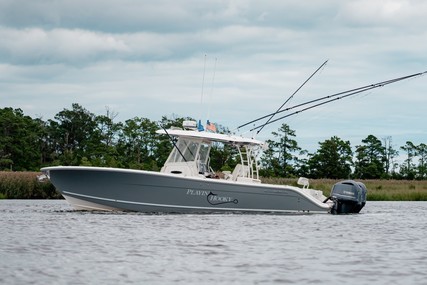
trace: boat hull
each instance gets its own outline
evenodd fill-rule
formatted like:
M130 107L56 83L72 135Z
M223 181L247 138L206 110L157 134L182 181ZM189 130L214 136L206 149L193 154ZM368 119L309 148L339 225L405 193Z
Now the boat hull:
M245 212L271 212L275 213L298 212L329 212L332 205L324 203L308 194L305 189L289 186L235 182L217 179L187 177L171 174L145 171L110 168L88 167L48 167L41 170L47 175L55 187L73 207L79 210L112 210L150 212L179 213Z

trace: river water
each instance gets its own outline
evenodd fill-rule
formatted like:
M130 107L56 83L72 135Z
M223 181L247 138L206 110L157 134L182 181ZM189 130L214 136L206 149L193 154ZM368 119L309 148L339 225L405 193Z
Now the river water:
M327 214L284 215L219 214L203 215L151 215L136 213L94 213L73 211L65 200L0 200L0 284L263 284L427 284L427 202L368 202L360 214L335 216Z

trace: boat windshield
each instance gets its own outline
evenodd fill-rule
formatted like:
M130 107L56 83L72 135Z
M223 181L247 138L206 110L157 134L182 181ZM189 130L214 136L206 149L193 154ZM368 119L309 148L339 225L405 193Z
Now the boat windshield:
M206 144L201 141L187 139L183 138L179 138L176 144L171 153L167 162L169 163L184 162L189 162L199 160L200 162L207 163L209 154L210 146Z
M202 163L207 163L209 158L210 146L210 145L205 144L201 144L200 149L200 153L199 158Z

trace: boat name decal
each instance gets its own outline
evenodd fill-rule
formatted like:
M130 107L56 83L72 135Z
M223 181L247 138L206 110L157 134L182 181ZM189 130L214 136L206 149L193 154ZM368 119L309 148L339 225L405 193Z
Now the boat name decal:
M209 194L209 192L208 191L200 190L187 189L187 193L186 193L187 195L204 196L208 196Z
M207 195L207 201L212 205L218 205L222 204L231 203L238 204L238 200L231 197L222 196L218 196L218 195L211 192Z
M209 204L214 205L219 205L229 203L238 204L238 200L228 196L220 196L217 194L203 190L201 190L187 189L186 195L199 196L207 196L207 200Z

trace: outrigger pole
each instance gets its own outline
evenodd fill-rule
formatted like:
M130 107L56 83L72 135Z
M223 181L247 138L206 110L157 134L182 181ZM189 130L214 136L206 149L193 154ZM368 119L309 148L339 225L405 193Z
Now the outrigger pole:
M427 71L417 73L405 76L376 83L357 88L352 89L326 96L299 104L264 116L251 121L238 127L239 128L250 124L274 115L281 113L300 107L315 103L323 100L327 100L322 102L315 104L294 112L281 117L274 120L270 120L269 122L256 127L251 129L251 131L264 127L265 125L273 123L288 117L319 106L341 99L358 94L364 92L377 88L400 81L419 76L423 75L427 73Z
M327 59L326 61L319 66L309 77L305 80L293 94L279 107L275 113L271 114L270 118L264 124L260 126L258 132L257 130L257 135L262 130L265 125L269 124L269 123L278 112L286 105L301 88L316 74L319 70L325 66L328 61ZM250 123L252 123L251 121Z
M316 69L310 76L310 77L306 79L294 93L278 108L276 112L269 114L251 121L237 127L237 129L241 129L240 128L248 125L263 119L270 117L267 122L263 125L261 129L270 122L270 121L275 115L281 111L281 110L293 97L312 77L329 61L327 59L323 64ZM257 135L260 131L262 130L258 130Z

